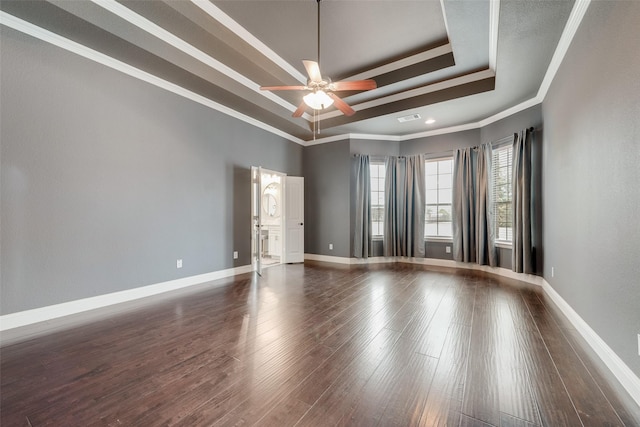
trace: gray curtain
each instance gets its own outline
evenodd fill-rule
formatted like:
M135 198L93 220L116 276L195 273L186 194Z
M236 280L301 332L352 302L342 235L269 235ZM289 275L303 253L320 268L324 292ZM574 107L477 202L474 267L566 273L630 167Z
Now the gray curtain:
M497 266L497 253L495 245L495 235L494 224L493 203L491 179L491 173L492 149L491 144L484 144L479 147L477 152L476 175L476 250L477 262L480 264L493 266Z
M385 203L384 236L383 244L385 256L393 256L424 257L424 230L425 176L424 164L425 160L423 155L417 155L406 157L388 157L385 162Z
M402 216L402 212L398 212L403 208L399 201L399 197L398 193L402 193L405 190L397 188L405 182L398 178L398 158L394 157L386 157L385 162L385 199L383 241L383 252L384 256L399 256L401 253L400 234L399 230L404 227L400 223Z
M454 260L464 262L475 262L479 264L497 266L497 254L494 242L491 187L490 182L492 153L490 144L486 144L476 148L467 148L455 150L454 157L453 192L452 214L453 254Z
M472 148L455 149L454 158L454 167L452 197L453 197L452 210L453 257L455 261L466 262L475 262L476 258L475 229L476 220L475 215L475 172Z
M367 258L371 255L372 241L371 218L371 205L370 201L371 193L370 160L368 155L355 155L353 161L356 193L355 196L355 226L353 246L354 250L354 256L358 258Z
M534 129L530 128L514 134L513 151L512 183L513 221L512 260L512 270L521 273L535 274L534 259L534 252L532 242L532 177L531 153L534 134Z
M406 158L406 191L405 196L406 210L405 231L404 229L407 256L418 257L425 257L425 239L424 239L426 187L425 178L425 159L423 155L414 155Z

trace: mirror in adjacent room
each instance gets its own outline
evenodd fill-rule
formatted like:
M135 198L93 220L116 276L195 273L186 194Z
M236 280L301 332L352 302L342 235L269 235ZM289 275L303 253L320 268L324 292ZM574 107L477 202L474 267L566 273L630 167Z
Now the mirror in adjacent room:
M282 256L283 246L282 242L283 218L283 180L286 175L279 172L261 169L261 184L260 199L261 211L260 220L261 224L260 243L260 265L264 267L280 264L282 261Z
M265 187L262 196L262 204L265 215L272 218L276 218L280 217L281 212L281 203L279 203L280 195L280 184L276 182L272 182Z

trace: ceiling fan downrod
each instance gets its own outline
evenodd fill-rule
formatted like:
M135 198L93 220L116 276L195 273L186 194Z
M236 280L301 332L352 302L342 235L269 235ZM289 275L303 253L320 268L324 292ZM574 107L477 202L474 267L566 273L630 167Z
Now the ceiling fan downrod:
M317 63L320 64L320 1L322 0L316 0L317 2Z

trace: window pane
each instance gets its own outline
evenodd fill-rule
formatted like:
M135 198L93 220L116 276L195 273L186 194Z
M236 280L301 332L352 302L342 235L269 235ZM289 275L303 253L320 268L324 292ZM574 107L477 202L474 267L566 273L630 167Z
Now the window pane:
M444 173L446 174L440 174L439 177L439 187L442 188L452 188L452 174L448 173Z
M512 241L512 235L511 229L512 225L512 175L512 147L508 146L494 150L493 155L493 185L492 183L494 202L494 215L496 239L499 240Z
M426 190L425 196L426 200L426 203L431 204L436 204L438 201L438 190L433 189L435 190Z
M425 236L440 236L451 237L451 232L452 174L453 159L451 159L427 161L425 164L426 177L425 210Z
M446 189L441 189L438 191L439 195L439 203L445 203L449 204L452 203L452 192L450 188Z
M426 189L437 189L438 187L438 177L435 175L427 175L426 178Z
M452 210L451 205L440 205L438 210L439 220L446 222L450 222L452 219Z
M425 225L426 234L429 236L436 236L437 234L438 227L437 223L429 223Z
M425 217L428 221L435 222L437 222L438 218L438 205L427 205Z
M452 223L450 222L441 222L443 223L439 223L439 236L449 237L452 236Z
M373 236L381 236L383 231L384 217L384 193L385 171L384 164L378 163L373 163L370 165L371 179L371 192L370 196L371 202L371 209L372 221L371 226Z

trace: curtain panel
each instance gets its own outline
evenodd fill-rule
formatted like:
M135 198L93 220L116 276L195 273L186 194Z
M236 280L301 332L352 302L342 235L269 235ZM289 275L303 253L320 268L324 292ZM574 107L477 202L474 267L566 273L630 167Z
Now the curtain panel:
M478 147L476 172L477 176L476 185L476 254L478 264L485 265L496 266L498 263L497 251L494 243L495 239L492 182L491 178L492 174L492 148L491 144L484 144Z
M370 160L369 155L355 155L353 162L355 181L355 225L353 245L354 255L357 258L368 258L372 253L371 207L371 203L370 199L371 195Z
M464 262L475 262L479 264L497 266L497 254L494 242L492 193L491 180L490 182L492 150L490 144L485 144L477 148L471 148L457 149L454 153L453 197L452 210L453 257L455 261Z
M512 250L512 271L531 274L535 273L534 258L534 251L532 241L532 207L532 173L531 154L534 135L534 128L530 128L514 134L512 173L513 221L512 227L513 231Z
M405 157L387 157L385 163L385 211L383 245L385 256L425 257L424 247L425 183L425 160L423 154Z

